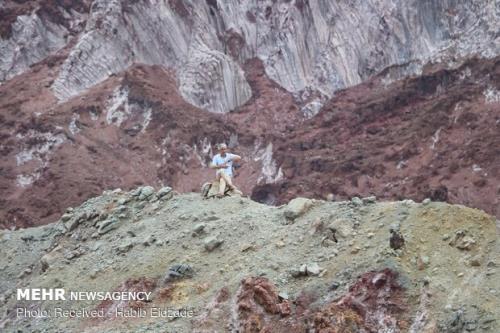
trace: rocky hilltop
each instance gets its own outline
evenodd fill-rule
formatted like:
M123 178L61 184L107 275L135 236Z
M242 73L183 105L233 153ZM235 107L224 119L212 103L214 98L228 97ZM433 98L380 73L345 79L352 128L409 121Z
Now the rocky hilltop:
M203 200L197 193L179 194L166 187L159 190L146 186L127 192L117 189L88 200L77 208L68 208L59 221L43 226L13 231L3 230L0 234L1 257L0 306L2 332L326 332L440 332L496 332L500 331L498 260L499 246L496 219L479 210L427 200L419 204L413 201L381 202L374 197L354 198L350 201L336 202L296 198L286 205L276 207L260 204L243 197ZM36 301L16 300L16 288L60 288L73 291L151 292L149 301ZM54 308L96 310L103 315L96 318L25 318L16 314L17 307L50 313ZM167 308L178 311L168 317L150 317L154 308ZM147 315L125 318L116 315L117 311Z
M119 187L128 190L144 184L171 185L181 192L194 191L214 175L206 166L214 152L214 144L224 140L245 159L238 167L236 183L255 200L277 206L297 196L343 199L371 195L394 200L409 198L419 201L428 198L475 207L499 217L500 111L498 12L495 0L425 1L210 1L8 0L0 2L0 191L0 228L16 228L50 223L59 218L66 207L78 205L106 189Z

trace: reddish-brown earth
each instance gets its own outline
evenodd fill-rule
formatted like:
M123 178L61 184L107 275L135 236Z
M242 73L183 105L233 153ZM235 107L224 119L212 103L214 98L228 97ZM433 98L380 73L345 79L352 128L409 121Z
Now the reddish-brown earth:
M381 81L383 74L375 79L355 87L341 91L327 103L316 117L297 126L286 136L286 140L280 140L281 133L273 138L276 145L274 155L283 171L284 178L280 183L260 185L254 188L252 196L257 200L274 204L285 202L297 196L319 197L326 198L328 193L333 193L336 199L373 194L384 200L410 198L420 201L427 197L437 201L445 201L480 208L499 217L500 177L500 102L486 101L485 92L489 89L498 91L500 87L500 62L497 58L489 61L472 59L456 70L430 69L421 76L394 83L386 87Z
M194 323L194 331L207 332L224 326L228 331L233 330L246 333L253 333L306 332L310 331L326 333L357 332L398 332L409 327L405 315L407 297L397 281L397 274L389 269L364 273L350 288L348 293L340 298L326 302L310 292L304 291L294 299L284 299L279 296L277 289L271 281L264 277L249 277L242 280L241 285L236 295L230 295L227 290L221 290L221 294L214 299L207 307L207 314Z
M499 59L487 60L473 59L454 71L431 67L421 76L384 85L384 73L369 81L337 93L313 119L304 120L293 97L267 77L260 61L251 59L244 67L254 96L244 105L230 114L211 114L184 102L178 91L174 74L157 66L137 65L64 103L58 104L49 88L67 51L61 51L0 86L1 179L0 222L1 227L25 227L55 221L66 207L76 205L106 189L119 187L127 189L143 184L173 186L178 192L197 191L202 183L211 179L213 173L207 166L215 143L225 141L246 159L237 169L236 183L255 200L272 204L282 203L296 196L325 198L330 192L337 199L374 194L383 199L411 198L417 200L428 198L476 207L499 216L500 102L485 99L485 91L499 91L500 73ZM282 172L282 178L264 179L262 149L273 144L271 160ZM107 120L113 97L121 88L128 91L126 103L118 104L115 111L130 113L120 125L113 117ZM31 153L31 159L18 163L26 153Z

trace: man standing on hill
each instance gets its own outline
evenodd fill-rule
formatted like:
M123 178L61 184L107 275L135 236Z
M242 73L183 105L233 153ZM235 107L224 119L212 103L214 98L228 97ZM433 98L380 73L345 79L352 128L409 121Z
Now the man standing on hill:
M219 153L214 156L212 162L210 166L212 169L216 169L216 178L219 182L219 191L216 197L223 198L226 186L227 185L229 189L238 194L243 194L232 184L233 168L233 162L237 162L241 160L241 157L238 155L232 154L228 152L227 144L222 143L218 145Z

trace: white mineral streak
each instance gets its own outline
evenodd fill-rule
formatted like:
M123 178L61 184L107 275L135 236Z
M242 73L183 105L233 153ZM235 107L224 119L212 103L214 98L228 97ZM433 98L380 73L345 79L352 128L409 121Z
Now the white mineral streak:
M66 137L62 134L53 134L49 132L43 133L31 130L25 135L18 134L16 137L20 140L27 139L36 143L26 147L17 154L16 155L16 165L20 166L34 159L42 161L47 160L49 155L50 151L54 149L66 141Z
M274 183L282 179L283 176L281 168L277 168L276 162L273 158L273 146L270 142L265 148L259 149L254 153L254 161L260 161L262 165L261 170L261 174L257 181L259 183L263 181L265 183ZM261 146L258 143L256 146L257 147Z
M108 125L115 124L118 128L125 121L127 120L131 113L130 108L128 101L128 89L120 86L115 89L111 98L107 101L106 116L106 121Z
M490 86L488 89L483 92L483 93L485 97L485 102L489 104L492 103L496 103L500 102L500 91L495 88Z
M39 132L34 130L30 130L25 134L17 134L16 137L19 141L19 146L24 148L16 155L16 164L18 167L23 166L23 173L16 176L16 186L23 188L28 187L40 178L43 169L49 165L50 156L53 150L64 143L67 137L63 134L55 134L48 132ZM35 142L34 144L29 142Z
M80 118L80 117L78 114L74 114L72 117L71 121L68 127L69 130L72 135L74 135L80 132L80 128L78 127L77 122Z

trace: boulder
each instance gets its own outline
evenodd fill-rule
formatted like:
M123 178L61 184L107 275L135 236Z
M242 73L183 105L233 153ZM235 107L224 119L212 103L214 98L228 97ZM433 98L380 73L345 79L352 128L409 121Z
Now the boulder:
M363 201L358 197L353 197L351 200L352 203L356 206L361 206L363 205Z
M146 186L142 188L139 195L139 200L145 200L147 199L154 194L155 194L155 189L151 186Z
M303 198L298 197L292 200L288 203L285 209L284 214L284 215L287 219L294 220L304 214L312 207L313 203L311 199Z

